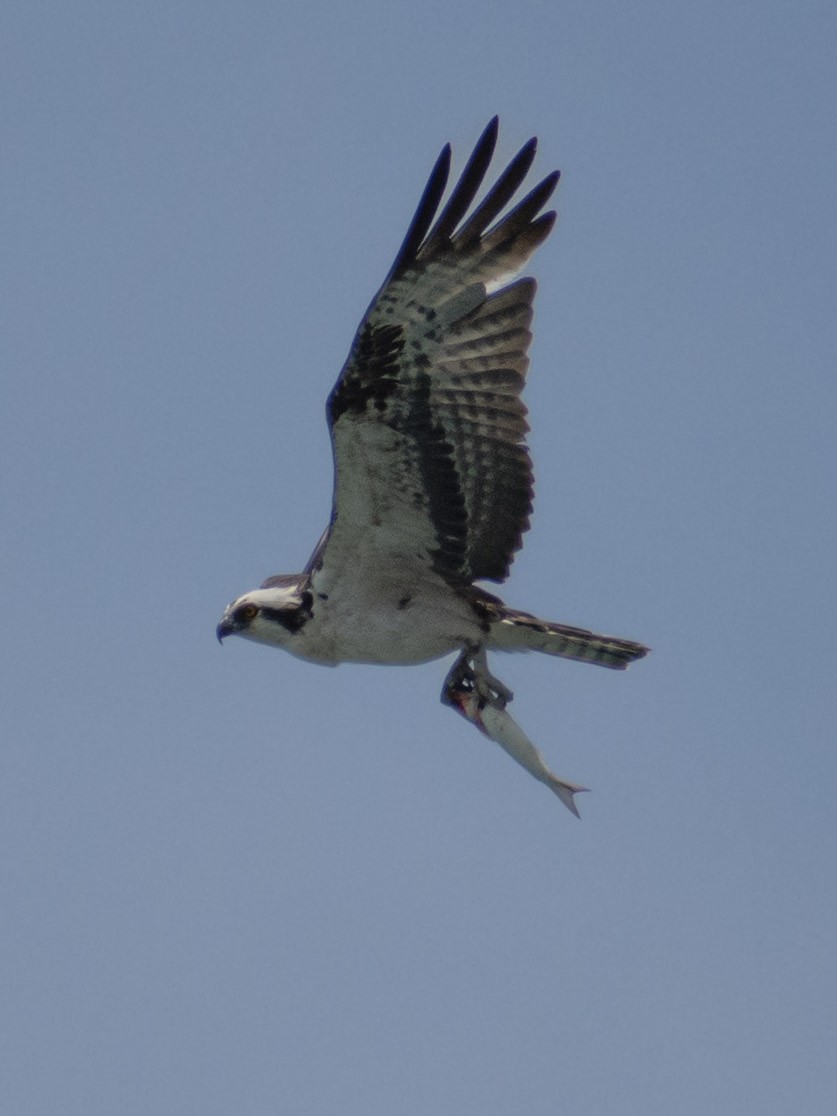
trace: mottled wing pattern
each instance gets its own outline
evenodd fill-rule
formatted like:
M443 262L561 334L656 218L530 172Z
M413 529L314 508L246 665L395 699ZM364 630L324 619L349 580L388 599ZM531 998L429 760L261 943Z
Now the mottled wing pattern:
M553 227L555 213L540 213L556 186L558 173L549 175L501 219L497 219L524 180L535 156L535 139L526 144L468 216L489 164L497 138L496 117L484 132L441 213L435 218L449 173L450 147L441 153L395 263L359 327L347 362L327 403L336 469L331 535L317 557L320 564L419 560L430 564L451 582L505 578L528 523L532 497L532 471L524 439L528 428L520 395L528 365L534 279L513 280Z

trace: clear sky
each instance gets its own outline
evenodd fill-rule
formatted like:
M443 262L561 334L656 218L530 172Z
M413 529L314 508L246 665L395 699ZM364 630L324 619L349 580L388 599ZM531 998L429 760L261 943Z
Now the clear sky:
M835 540L835 30L835 6L823 2L682 4L601 0L433 3L12 3L5 4L0 51L3 297L0 301L3 638L0 642L0 1111L8 1115L154 1116L623 1114L830 1116L837 1104ZM458 168L492 114L501 114L500 158L539 135L538 175L560 166L559 226L532 266L540 285L528 396L538 489L533 527L503 594L518 608L648 642L655 653L623 675L534 655L493 661L516 695L513 713L559 774L590 786L579 823L497 747L438 703L446 662L415 668L315 667L240 640L217 646L213 630L224 604L268 575L301 568L328 517L332 469L322 408L360 317L391 262L439 148L451 139Z

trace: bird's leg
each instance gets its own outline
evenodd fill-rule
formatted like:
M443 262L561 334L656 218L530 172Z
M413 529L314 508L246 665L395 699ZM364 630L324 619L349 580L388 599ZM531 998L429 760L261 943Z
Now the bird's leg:
M487 705L503 710L513 698L513 692L489 672L487 662L487 655L484 647L475 648L470 646L464 649L446 677L441 697L443 704L452 705L462 711L463 699L474 700L480 709Z
M487 653L483 646L472 657L475 673L477 691L495 707L504 708L514 697L513 692L498 679L489 672L487 661Z

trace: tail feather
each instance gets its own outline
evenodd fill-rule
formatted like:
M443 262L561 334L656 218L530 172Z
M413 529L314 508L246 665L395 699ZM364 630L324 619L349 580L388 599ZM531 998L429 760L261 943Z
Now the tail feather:
M505 608L502 618L492 623L489 648L504 651L534 650L561 657L615 669L624 670L634 661L647 655L650 649L636 642L605 635L559 623L547 622L527 613Z

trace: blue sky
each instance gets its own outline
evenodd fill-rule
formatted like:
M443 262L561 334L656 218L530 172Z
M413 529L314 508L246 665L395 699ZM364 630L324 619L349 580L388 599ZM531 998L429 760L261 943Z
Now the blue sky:
M835 917L835 423L834 8L823 3L618 3L224 4L8 4L0 47L3 156L0 459L4 532L0 821L0 1110L13 1114L407 1114L831 1114L837 1097ZM458 168L492 114L501 114L500 161L537 133L539 174L560 166L559 226L532 266L540 284L528 398L538 488L534 524L503 593L514 606L648 642L655 653L624 676L532 655L493 662L517 694L513 712L559 774L590 786L578 824L545 789L437 701L446 666L320 669L239 640L218 648L213 628L225 603L269 574L301 568L328 516L332 470L322 409L361 314L389 266L439 148L451 139Z

